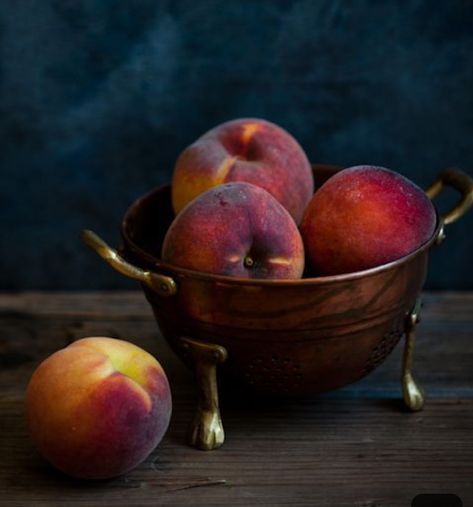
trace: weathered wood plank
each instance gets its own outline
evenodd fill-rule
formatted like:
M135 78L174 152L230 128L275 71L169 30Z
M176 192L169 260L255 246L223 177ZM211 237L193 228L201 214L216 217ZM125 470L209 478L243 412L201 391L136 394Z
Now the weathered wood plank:
M182 445L186 424L192 412L192 402L177 400L171 428L163 442L144 463L125 477L103 483L89 484L70 480L50 470L31 449L23 425L20 400L2 404L3 431L0 442L3 458L0 469L3 486L2 497L13 501L4 505L99 505L100 500L108 505L330 505L341 507L351 505L408 506L414 495L421 492L456 492L465 500L473 500L472 475L473 444L471 430L473 422L473 401L431 401L421 415L402 413L396 404L370 400L322 400L275 407L250 406L234 408L226 407L223 411L228 437L225 446L218 451L207 453L190 449Z

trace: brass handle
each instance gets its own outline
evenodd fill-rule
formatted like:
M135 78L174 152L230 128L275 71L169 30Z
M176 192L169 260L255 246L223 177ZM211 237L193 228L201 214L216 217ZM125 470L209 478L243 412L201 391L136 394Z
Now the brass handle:
M432 200L441 193L444 188L449 186L456 190L460 193L460 199L454 208L447 213L441 216L441 225L436 240L436 244L440 244L445 238L444 226L456 221L464 215L473 204L473 179L465 173L455 168L449 168L442 172L437 179L426 191L427 196Z
M444 188L450 186L459 192L461 197L456 206L446 214L442 216L442 220L445 225L447 225L456 221L464 215L473 204L473 179L465 173L457 169L451 168L442 172L437 179L426 191L426 193L431 200L438 196Z
M116 250L113 249L91 230L83 230L81 233L81 240L90 248L106 261L109 265L122 274L132 279L142 282L162 296L167 297L174 295L177 291L177 286L174 280L170 277L152 272L143 270L129 263L123 259Z

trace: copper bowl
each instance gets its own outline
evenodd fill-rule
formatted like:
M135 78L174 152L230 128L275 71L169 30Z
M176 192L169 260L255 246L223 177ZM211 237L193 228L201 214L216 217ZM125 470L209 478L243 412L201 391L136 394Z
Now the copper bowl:
M414 342L414 329L418 311L417 301L426 277L429 250L444 239L444 227L464 214L473 202L473 180L458 170L450 169L443 172L426 192L432 199L446 186L451 186L462 194L459 204L445 216L438 215L436 228L431 238L414 252L396 261L363 271L335 276L305 278L298 280L247 280L192 271L163 263L159 258L163 238L173 218L169 185L154 190L134 202L126 213L122 224L123 248L120 255L90 231L83 231L83 240L121 273L140 281L163 335L178 356L195 368L199 393L199 405L195 419L191 425L190 438L192 444L203 449L219 447L224 438L218 407L216 368L236 387L250 387L253 392L289 395L324 392L349 384L365 376L382 362L394 348L404 333L407 337L403 364L402 386L405 403L414 411L423 407L423 397L410 372ZM338 169L333 166L314 166L317 188Z

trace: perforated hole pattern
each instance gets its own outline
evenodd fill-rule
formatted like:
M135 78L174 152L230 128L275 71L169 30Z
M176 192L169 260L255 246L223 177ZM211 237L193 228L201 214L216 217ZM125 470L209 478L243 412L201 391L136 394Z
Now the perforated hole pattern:
M377 368L392 351L398 342L404 332L403 327L403 321L396 323L391 331L385 334L382 339L372 351L363 368L363 375L365 375Z
M246 381L250 386L255 385L265 387L271 392L278 393L286 393L292 390L297 390L301 385L303 381L300 364L295 362L289 358L286 358L276 355L266 357L262 356L257 356L250 361L244 374Z

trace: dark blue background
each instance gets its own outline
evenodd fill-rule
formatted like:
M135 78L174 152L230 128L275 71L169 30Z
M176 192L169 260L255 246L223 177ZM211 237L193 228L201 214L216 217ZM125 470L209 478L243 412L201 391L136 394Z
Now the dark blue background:
M308 0L293 1L17 0L0 3L1 66L0 71L1 207L1 289L50 288L109 288L134 286L106 266L78 242L80 228L92 227L116 245L121 215L132 200L151 187L169 181L173 163L182 149L207 129L229 118L257 115L279 123L297 137L312 161L351 165L366 163L383 165L399 171L425 187L444 166L456 165L473 173L473 2L449 1ZM428 286L432 288L472 288L473 216L449 227L447 241L433 256Z

